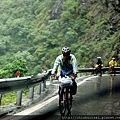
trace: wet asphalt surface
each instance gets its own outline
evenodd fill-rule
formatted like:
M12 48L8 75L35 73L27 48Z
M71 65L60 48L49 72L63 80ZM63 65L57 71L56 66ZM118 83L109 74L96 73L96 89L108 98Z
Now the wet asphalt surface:
M101 114L102 116L103 117L99 119L119 119L120 119L120 77L119 75L113 76L108 75L106 76L101 76L103 77L98 76L94 76L82 84L78 86L77 94L73 96L73 100L74 98L71 114L73 118L70 119L85 119L80 117L81 116L87 116L87 114L89 118L87 119L90 119L90 115L96 116L96 120L97 118L98 120ZM54 102L45 108L39 111L38 112L36 117L36 115L31 117L28 117L28 120L38 119L39 120L40 118L44 120L56 120L67 119L60 116L58 105L58 100L57 98ZM114 117L117 116L117 118Z
M78 88L78 92L77 93L74 97L73 105L72 110L72 115L106 115L113 115L120 116L120 76L103 76L105 77L100 77L92 78L79 86ZM57 114L59 113L54 113Z
M101 77L99 76L93 76L85 82L79 85L77 90L77 94L73 96L73 100L74 99L72 108L71 115L75 117L71 119L83 119L78 117L82 116L87 115L89 116L92 115L96 115L97 117L101 115L105 117L105 116L110 115L110 119L114 119L113 115L114 116L116 116L120 119L120 80L120 76L118 75L114 76L106 75ZM65 120L65 118L61 118L59 111L58 104L58 99L56 99L56 100L42 109L43 110L36 111L34 115L30 116L28 116L23 120L31 120L35 119L40 120L38 119L47 120L58 120L63 119Z

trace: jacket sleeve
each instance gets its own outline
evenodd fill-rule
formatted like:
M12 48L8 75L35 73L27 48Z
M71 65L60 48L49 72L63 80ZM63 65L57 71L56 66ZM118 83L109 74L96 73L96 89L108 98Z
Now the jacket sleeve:
M57 71L60 64L60 56L58 56L55 61L54 64L51 74L56 74Z
M109 66L112 66L112 61L109 61Z
M77 67L77 63L76 58L73 54L73 59L72 63L73 69L73 73L76 74L78 69Z

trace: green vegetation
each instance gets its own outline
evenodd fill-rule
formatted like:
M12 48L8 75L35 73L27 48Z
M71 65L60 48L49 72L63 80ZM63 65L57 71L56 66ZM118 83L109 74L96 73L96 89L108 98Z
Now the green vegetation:
M0 105L7 105L11 103L16 103L16 97L17 99L16 95L17 97L17 92L9 92L11 93L4 94L2 100L2 104ZM27 95L28 97L28 90L27 89L23 91L22 94L22 98L26 97Z
M18 61L13 61L13 62L6 65L0 70L0 74L1 78L11 78L9 77L13 78L11 77L16 77L16 74L14 74L18 71L20 71L20 75L23 76L27 73L28 69L25 64L25 62L21 60L16 60Z
M41 72L41 66L45 66L47 69L51 69L56 56L61 53L61 48L64 46L69 46L73 52L76 56L78 60L79 67L87 67L87 66L91 67L91 61L95 61L94 60L96 56L102 56L102 57L106 67L108 61L112 56L116 55L116 51L119 47L120 39L119 28L120 30L119 13L119 8L116 10L112 3L116 3L116 1L108 1L100 0L102 1L91 0L83 2L82 0L55 0L57 1L49 0L50 1L44 0L1 0L0 9L0 29L1 27L0 36L0 56L1 54L0 62L0 66L2 70L0 71L1 77L14 77L14 73L7 75L3 75L4 72L9 73L8 71L6 72L4 67L9 67L13 69L11 64L14 64L13 61L20 60L24 61L27 68L22 76L33 74L37 74L37 73ZM114 30L110 31L110 29L112 24ZM16 70L12 70L13 72Z

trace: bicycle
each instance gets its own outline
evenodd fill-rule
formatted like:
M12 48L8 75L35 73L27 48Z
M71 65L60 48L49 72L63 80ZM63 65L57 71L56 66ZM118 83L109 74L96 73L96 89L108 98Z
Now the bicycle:
M99 74L99 76L102 76L102 66L99 64L95 69L95 73L96 75Z
M73 99L71 92L71 90L72 84L70 83L71 84L66 83L68 84L64 86L60 85L59 98L59 109L61 116L66 116L64 115L70 116L71 115L71 111Z
M114 66L109 66L108 73L108 74L112 74L110 75L114 74L115 77L115 71L116 73Z

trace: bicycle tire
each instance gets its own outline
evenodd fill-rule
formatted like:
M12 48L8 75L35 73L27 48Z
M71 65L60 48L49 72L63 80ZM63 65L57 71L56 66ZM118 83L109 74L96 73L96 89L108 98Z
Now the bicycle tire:
M61 116L64 116L66 112L67 106L66 99L65 101L65 97L64 93L65 95L64 89L66 88L61 88L59 99L59 109Z
M66 100L67 104L67 109L68 111L67 116L70 116L71 114L72 102L72 96L70 87L68 87L66 92L67 92Z

